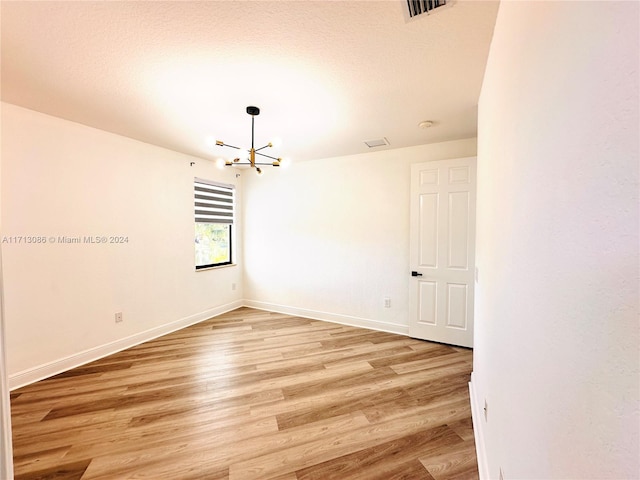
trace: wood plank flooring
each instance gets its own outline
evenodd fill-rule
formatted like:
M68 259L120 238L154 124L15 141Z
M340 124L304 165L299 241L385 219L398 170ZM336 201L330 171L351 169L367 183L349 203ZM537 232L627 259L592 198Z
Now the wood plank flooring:
M478 479L468 391L468 383L472 366L472 351L395 335L246 308L239 309L17 390L11 393L15 472L16 480L43 479L272 479L276 480L331 479Z

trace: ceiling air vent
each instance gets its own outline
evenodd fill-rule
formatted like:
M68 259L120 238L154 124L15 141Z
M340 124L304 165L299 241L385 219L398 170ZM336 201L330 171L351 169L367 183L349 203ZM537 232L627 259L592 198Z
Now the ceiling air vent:
M383 138L374 140L365 141L364 143L370 148L380 147L382 146L389 145L389 144L388 140L384 137Z
M421 14L428 13L436 8L446 5L447 1L445 0L407 0L408 9L409 13L409 17L414 17Z

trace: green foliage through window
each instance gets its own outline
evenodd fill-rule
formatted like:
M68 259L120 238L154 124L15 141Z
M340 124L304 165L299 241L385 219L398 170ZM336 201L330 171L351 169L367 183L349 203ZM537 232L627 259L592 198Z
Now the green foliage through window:
M231 263L231 225L227 224L217 224L195 223L195 250L196 268L203 268L209 266Z

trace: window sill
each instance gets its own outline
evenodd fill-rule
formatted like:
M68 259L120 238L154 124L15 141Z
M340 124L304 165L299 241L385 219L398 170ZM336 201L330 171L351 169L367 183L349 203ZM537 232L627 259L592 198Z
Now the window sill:
M209 267L205 268L195 269L195 272L200 272L226 268L238 266L237 265L236 263L232 263L230 264L222 265Z

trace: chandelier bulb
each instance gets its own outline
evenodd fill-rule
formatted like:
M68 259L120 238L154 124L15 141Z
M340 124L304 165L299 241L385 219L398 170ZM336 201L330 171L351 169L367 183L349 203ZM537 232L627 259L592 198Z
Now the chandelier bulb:
M272 147L279 148L282 144L282 139L278 137L276 137L270 140L269 146Z
M280 166L287 168L291 163L291 159L288 157L286 157L278 160L280 161Z

